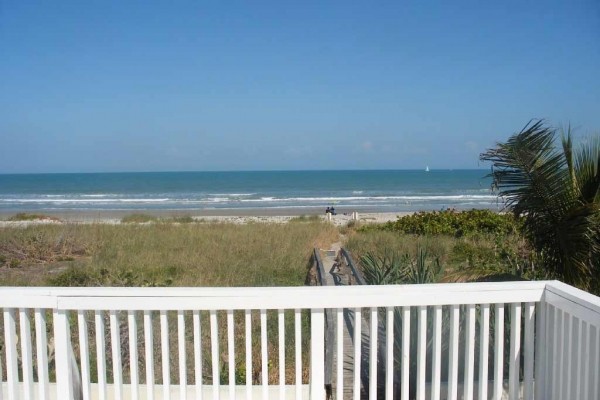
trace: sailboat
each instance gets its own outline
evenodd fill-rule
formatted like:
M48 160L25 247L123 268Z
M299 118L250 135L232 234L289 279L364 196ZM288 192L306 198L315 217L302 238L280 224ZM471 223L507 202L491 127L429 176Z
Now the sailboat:
M429 166L426 166L425 172L429 172L430 170L429 171Z

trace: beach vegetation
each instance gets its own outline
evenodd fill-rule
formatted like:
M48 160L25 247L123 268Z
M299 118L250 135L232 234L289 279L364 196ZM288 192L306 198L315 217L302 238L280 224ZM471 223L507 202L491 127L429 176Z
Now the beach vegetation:
M371 224L365 225L359 229L363 231L376 230L381 230L395 232L403 234L424 235L447 235L457 237L479 235L483 234L500 235L512 234L518 231L521 222L511 214L503 214L484 209L475 209L461 212L451 210L424 212L418 212L414 214L398 217L397 220L381 224Z
M399 254L393 251L380 255L368 252L360 258L364 277L367 283L379 285L384 284L408 284L431 283L437 282L443 270L439 257L433 257L429 256L427 249L417 245L416 253L414 257L409 254Z
M40 214L26 213L22 212L24 213L18 213L8 218L8 221L56 221L56 222L60 221L60 219L56 217L50 216L44 214Z
M132 286L164 285L168 283L174 286L292 286L304 284L307 272L307 266L313 247L326 248L338 239L338 232L333 225L320 222L308 222L300 224L233 224L229 223L181 224L55 224L0 228L0 255L7 266L11 259L19 260L21 266L25 266L28 275L25 282L5 271L0 274L0 284L12 286L16 284L71 286L70 282L77 286L84 282L86 286L103 286L120 285L125 282ZM89 274L84 280L79 274ZM123 271L130 271L130 276L124 275Z
M545 125L543 121L532 121L506 141L498 144L481 155L481 160L491 162L493 185L513 216L522 220L522 233L535 253L537 263L547 276L558 279L586 290L599 291L598 280L600 276L600 140L597 136L575 146L570 129L562 133L562 143L557 142L558 131Z
M306 215L302 214L304 215L297 216L290 219L289 222L295 223L300 222L305 222L303 223L310 222L317 222L322 220L321 216L319 215Z
M147 223L154 222L158 221L158 217L152 215L140 213L134 213L125 216L121 219L121 223Z
M182 224L193 223L197 221L193 218L194 217L189 216L174 216L167 220L170 222Z
M518 233L493 235L488 233L472 234L458 237L446 234L406 234L373 227L369 229L360 229L348 237L345 247L360 261L361 268L366 271L365 255L380 260L383 265L392 265L393 258L402 260L405 265L411 261L415 266L415 279L409 280L404 277L395 283L407 283L426 282L417 278L424 275L423 264L429 264L430 268L435 267L435 272L428 274L428 282L452 282L539 279L548 279L544 271L537 268L537 260L523 236ZM420 264L416 264L417 260L422 260Z
M343 235L348 235L352 234L365 225L361 221L351 220L349 221L348 221L346 225L343 225L339 227L340 233Z

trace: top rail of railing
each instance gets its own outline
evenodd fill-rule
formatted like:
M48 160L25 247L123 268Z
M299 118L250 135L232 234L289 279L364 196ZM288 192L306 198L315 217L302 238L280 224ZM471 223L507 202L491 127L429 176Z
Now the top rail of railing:
M547 283L544 298L546 303L559 308L578 318L596 326L600 328L600 299L597 297L586 292L558 281L552 281Z
M425 306L463 304L529 302L540 301L547 285L551 284L559 288L563 287L552 281L531 282L465 283L410 285L378 285L330 287L257 287L215 288L194 287L164 288L109 287L65 288L0 287L0 307L49 308L71 310L186 310L203 309L207 310L248 309L332 308L347 307Z

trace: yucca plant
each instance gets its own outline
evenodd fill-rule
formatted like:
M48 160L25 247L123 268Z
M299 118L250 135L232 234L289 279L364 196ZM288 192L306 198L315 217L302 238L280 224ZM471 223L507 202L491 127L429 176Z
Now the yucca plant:
M403 283L407 274L407 265L409 264L408 255L400 256L395 253L387 253L382 256L378 256L370 252L361 257L361 263L364 277L367 283L373 285L396 284Z
M409 265L406 275L405 283L420 284L438 282L442 272L442 268L438 257L435 257L432 261L428 261L428 255L427 250L418 246L416 259Z
M575 148L569 128L563 136L561 149L557 145L557 130L545 126L543 121L532 121L518 133L510 137L505 143L501 143L481 154L480 160L492 162L493 187L504 201L508 210L524 218L523 231L547 275L554 277L587 290L591 289L592 276L598 273L598 262L600 251L600 143L597 137Z

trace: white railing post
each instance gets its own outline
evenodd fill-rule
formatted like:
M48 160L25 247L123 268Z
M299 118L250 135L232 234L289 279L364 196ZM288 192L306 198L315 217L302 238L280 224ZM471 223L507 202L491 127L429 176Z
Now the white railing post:
M4 323L6 366L8 397L10 399L17 399L18 372L17 351L16 317L14 309L4 309Z
M69 353L70 341L67 314L66 310L58 310L54 309L54 327L55 349L55 355L57 391L57 399L72 399L73 397L71 379Z
M546 357L548 343L546 343L547 338L546 331L546 308L544 296L543 294L541 300L537 306L535 334L535 371L534 388L535 400L541 400L546 398L546 384L545 379L547 366Z
M311 341L310 374L310 400L325 400L324 367L325 360L324 353L324 332L325 328L324 309L321 308L317 309L311 309Z

